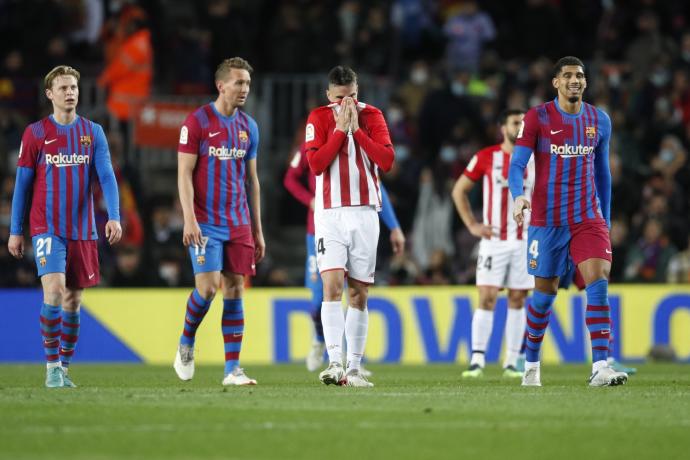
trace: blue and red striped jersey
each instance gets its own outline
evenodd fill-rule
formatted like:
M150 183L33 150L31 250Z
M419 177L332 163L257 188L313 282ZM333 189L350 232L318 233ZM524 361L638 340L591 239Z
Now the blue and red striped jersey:
M32 203L30 211L30 231L32 236L43 233L49 233L72 240L88 240L97 239L93 201L93 185L97 176L103 191L110 220L119 220L119 202L117 185L112 166L106 138L102 128L99 124L79 116L69 125L60 125L52 115L28 126L24 132L18 158L17 181L13 203L11 234L21 234L26 200L25 194L32 185Z
M199 155L193 173L194 199L194 211L198 223L226 227L234 227L251 224L246 191L246 175L247 161L256 160L259 140L258 124L249 116L239 109L231 116L224 116L217 111L212 102L199 108L187 117L181 129L178 151L182 153Z
M523 125L515 145L525 147L534 152L536 177L532 204L531 225L538 226L563 226L590 220L604 220L608 217L602 208L595 184L595 177L598 168L608 168L608 146L611 133L611 124L609 116L603 111L590 104L583 102L579 114L569 114L560 109L556 99L533 108L526 113ZM597 158L603 161L600 165Z

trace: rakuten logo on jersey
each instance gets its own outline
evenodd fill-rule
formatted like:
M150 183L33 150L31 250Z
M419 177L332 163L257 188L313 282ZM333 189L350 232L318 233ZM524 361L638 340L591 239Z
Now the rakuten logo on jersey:
M90 156L77 154L76 153L70 154L56 153L58 154L45 154L46 164L51 165L58 167L67 167L83 165L88 165L90 161Z
M238 149L234 147L230 149L224 146L220 147L209 146L209 156L214 156L221 160L238 159L243 158L246 154L246 150L242 149Z
M558 155L562 157L574 157L588 155L594 153L594 147L592 146L576 145L578 146L566 145L558 145L550 144L550 153Z

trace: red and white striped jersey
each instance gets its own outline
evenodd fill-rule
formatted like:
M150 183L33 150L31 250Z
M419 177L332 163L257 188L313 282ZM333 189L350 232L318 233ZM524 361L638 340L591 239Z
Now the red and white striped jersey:
M476 182L483 177L483 223L498 229L497 235L492 237L491 241L522 240L527 238L527 227L529 223L529 214L526 215L524 225L517 225L513 218L513 199L509 193L508 177L511 155L501 149L501 145L494 145L478 151L468 165L463 174L470 179ZM525 170L524 196L531 201L535 178L535 167L533 157Z
M357 132L345 134L336 130L335 118L341 107L336 103L314 109L309 115L305 132L305 145L307 151L316 151L326 147L334 156L332 162L320 174L316 174L315 210L319 210L350 206L371 206L380 211L381 202L378 167L363 146L363 141L376 143L378 147L391 148L392 144L385 120L380 110L370 105L358 102L360 128ZM364 135L369 139L361 139Z

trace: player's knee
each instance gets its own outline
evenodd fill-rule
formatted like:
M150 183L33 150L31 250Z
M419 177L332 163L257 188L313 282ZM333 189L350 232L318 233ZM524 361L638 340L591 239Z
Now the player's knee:
M244 290L242 283L238 285L224 286L224 298L231 299L235 299L242 298Z
M65 294L65 287L59 283L51 283L43 287L44 295L44 302L50 305L62 305L64 300Z
M324 283L324 294L323 296L325 301L336 301L342 299L343 292L343 288L342 284L335 281Z
M363 310L366 308L368 296L367 292L356 291L358 292L350 294L350 299L349 303L351 307L361 310Z
M197 290L199 294L203 299L208 301L213 300L219 287L212 283L204 283L197 286Z
M62 308L66 311L71 313L75 313L79 311L81 300L81 295L74 294L68 291L64 294L63 299Z
M497 296L493 294L489 294L481 296L479 304L479 308L486 310L493 311L495 307Z
M524 305L526 297L526 292L522 291L510 291L508 295L508 307L512 309L521 309Z

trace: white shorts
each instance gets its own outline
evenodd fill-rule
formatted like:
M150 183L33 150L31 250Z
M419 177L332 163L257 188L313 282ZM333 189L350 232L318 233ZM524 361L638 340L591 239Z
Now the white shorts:
M334 208L315 211L314 217L315 229L315 240L317 264L320 273L332 270L341 269L348 272L348 276L356 280L367 283L373 283L374 279L379 233L379 217L375 208L368 206Z
M493 241L482 239L480 243L477 262L476 281L476 286L491 286L519 290L528 290L534 288L534 277L527 273L527 240L507 241Z

